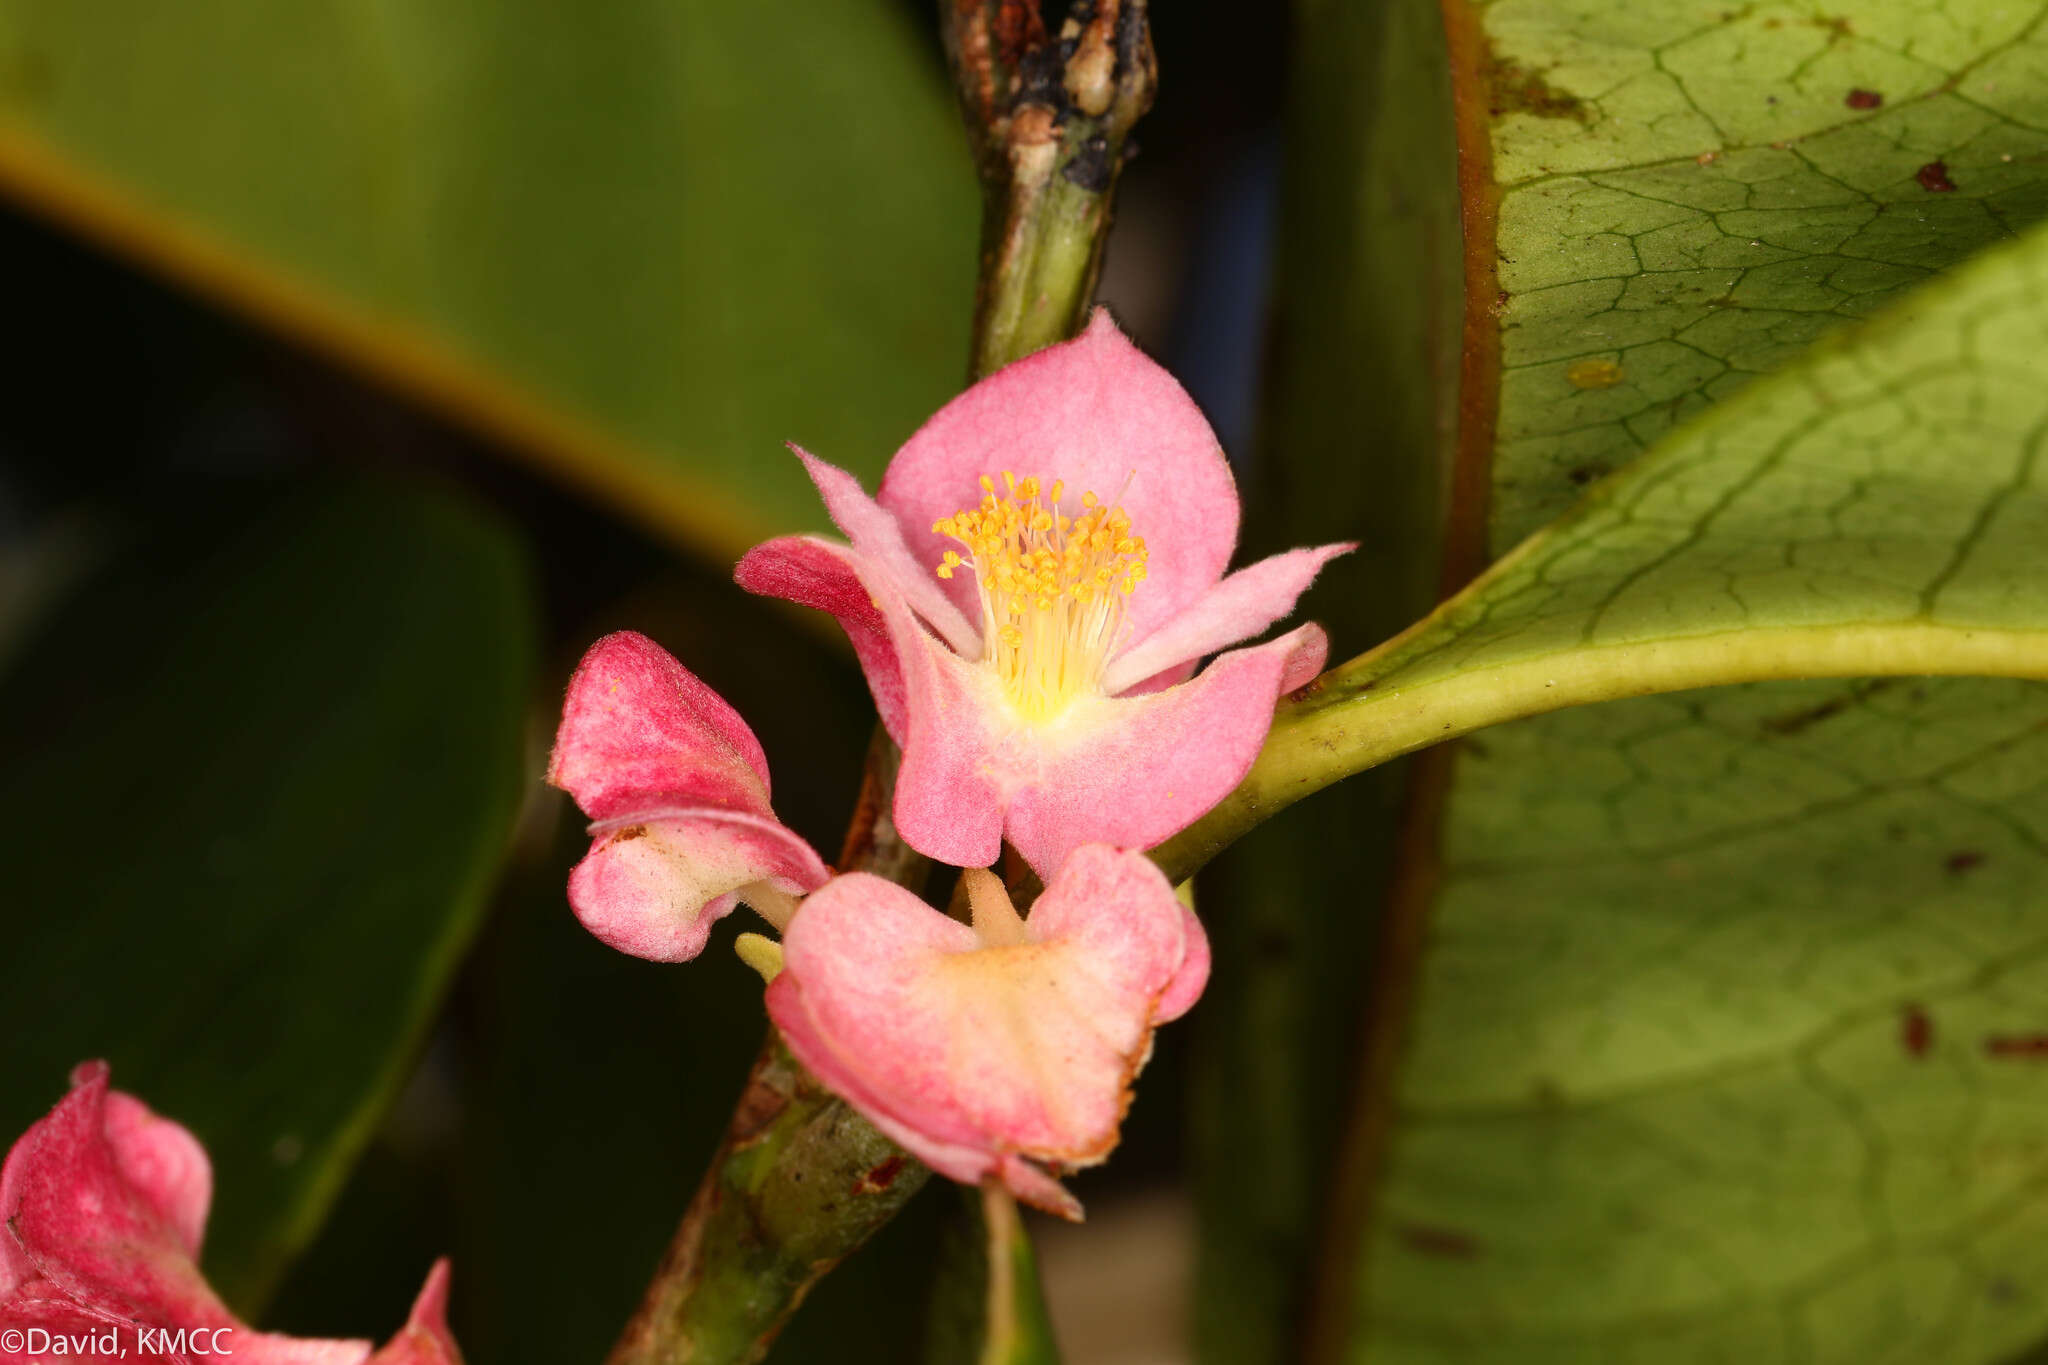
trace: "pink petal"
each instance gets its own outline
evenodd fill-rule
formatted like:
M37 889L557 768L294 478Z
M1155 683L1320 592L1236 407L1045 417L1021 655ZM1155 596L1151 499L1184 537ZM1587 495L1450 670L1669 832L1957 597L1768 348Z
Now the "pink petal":
M889 580L857 552L821 539L790 537L756 547L741 563L735 577L747 589L823 607L840 618L860 657L886 727L904 753L892 815L902 837L925 856L957 866L988 866L1001 854L1003 797L983 764L991 726L1000 723L990 709L1001 708L985 670L960 658L925 629Z
M415 1303L405 1327L371 1358L371 1365L462 1365L462 1354L449 1328L446 1315L450 1276L450 1265L444 1258L434 1265Z
M940 556L933 555L923 564L909 551L895 517L870 498L852 475L792 445L818 489L830 515L871 572L896 589L915 613L924 619L956 652L971 658L982 650L979 631L944 592L935 571Z
M548 776L549 782L568 791L593 820L620 818L656 806L708 806L770 816L768 766L757 739L732 707L650 639L634 632L619 632L600 639L585 655L570 682Z
M1297 643L1285 661L1279 686L1282 695L1293 692L1307 684L1323 671L1327 659L1329 642L1326 634L1319 625L1309 623L1290 633Z
M1319 627L1307 625L1266 644L1223 654L1194 680L1152 695L1096 701L1065 726L1057 745L1040 745L1036 753L998 752L986 760L1029 775L1015 782L1006 819L1007 837L1034 870L1045 876L1083 843L1101 842L1127 848L1150 848L1188 826L1222 799L1247 774L1271 725L1275 701L1307 663L1319 664L1326 641Z
M1184 931L1187 950L1181 966L1162 994L1155 1008L1156 1021L1161 1023L1170 1022L1183 1016L1193 1005L1205 989L1211 968L1211 948L1204 929L1195 913L1183 906L1185 921Z
M358 1340L299 1338L278 1334L260 1333L244 1328L234 1332L234 1360L242 1365L346 1365L360 1365L370 1357L371 1342ZM80 1365L97 1365L87 1360ZM224 1346L231 1338L221 1338Z
M72 1091L13 1146L0 1175L0 1327L67 1335L114 1333L116 1348L136 1353L141 1327L196 1331L238 1360L260 1365L362 1365L372 1350L366 1341L303 1339L258 1332L239 1323L207 1286L195 1265L211 1192L211 1165L193 1135L132 1097L109 1089L107 1064L94 1061L75 1070ZM443 1313L446 1265L432 1274L408 1327L381 1358L389 1365L460 1365ZM27 1351L0 1351L0 1362L30 1361ZM90 1362L101 1357L87 1353L68 1358Z
M1025 923L1026 942L996 948L894 884L862 873L840 877L805 901L784 939L784 970L767 990L770 1014L798 1059L895 1139L944 1174L969 1183L995 1175L1027 1201L1072 1216L1079 1208L1042 1166L1079 1166L1101 1161L1115 1144L1131 1081L1147 1056L1158 1005L1184 977L1192 949L1185 912L1157 868L1143 856L1093 846L1082 850L1055 876Z
M855 566L859 558L846 547L816 537L792 536L770 540L748 552L735 568L735 582L748 591L825 610L840 620L866 677L886 729L901 745L907 732L907 704L902 670L878 601L862 581Z
M102 1061L78 1068L71 1092L15 1144L0 1172L0 1225L13 1231L0 1242L0 1287L13 1290L40 1279L84 1310L130 1319L227 1326L233 1321L200 1275L192 1258L211 1180L206 1158L190 1133L125 1096L110 1107L107 1066ZM131 1182L130 1170L144 1174L143 1183Z
M987 867L1000 857L1007 796L1002 772L993 760L1001 750L991 738L992 728L1004 724L1001 703L993 697L994 678L932 643L908 639L899 621L894 630L901 655L911 665L905 668L908 720L892 813L898 832L913 848L936 861L960 867Z
M653 813L628 823L600 823L592 849L570 874L568 896L577 917L600 941L635 956L664 963L692 959L703 950L713 924L735 907L741 887L766 880L795 895L815 889L829 879L829 869L802 838L773 819L744 813L685 809Z
M1141 639L1190 604L1220 578L1235 546L1239 513L1238 495L1222 450L1201 412L1176 381L1124 337L1104 310L1097 310L1083 336L1022 359L974 385L942 408L895 454L880 488L879 503L896 516L913 560L933 566L953 543L931 531L932 523L981 500L980 478L1009 471L1065 481L1064 510L1077 515L1084 490L1121 503L1149 550L1148 578L1129 601L1132 638ZM974 586L964 575L950 583L949 595L973 621L981 619Z
M763 881L795 894L822 884L830 873L808 844L777 821L770 806L766 760L752 732L731 706L647 637L624 631L601 639L586 655L570 684L548 778L571 792L593 820L593 849L571 874L569 896L578 917L605 943L655 961L681 961L700 953L713 922L732 909L738 889Z
M106 1138L111 1147L121 1175L141 1200L156 1209L186 1255L196 1261L202 1244L212 1192L212 1173L209 1158L195 1137L179 1124L157 1117L145 1104L131 1096L109 1089L106 1093L103 1119ZM88 1063L73 1076L74 1086L106 1077L106 1063Z
M1355 542L1288 551L1268 558L1228 575L1184 610L1113 657L1104 677L1103 691L1118 696L1178 664L1193 661L1258 634L1289 614L1327 561L1356 549Z

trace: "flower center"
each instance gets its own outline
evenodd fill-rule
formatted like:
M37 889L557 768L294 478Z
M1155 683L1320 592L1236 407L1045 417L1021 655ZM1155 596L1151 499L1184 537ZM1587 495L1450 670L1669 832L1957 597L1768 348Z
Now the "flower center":
M959 542L965 552L946 551L935 572L944 580L963 568L975 575L983 614L984 661L994 669L1011 703L1027 720L1049 720L1080 695L1097 692L1104 668L1122 633L1127 598L1147 576L1147 549L1120 506L1104 505L1093 491L1081 495L1082 514L1070 518L1059 511L1064 485L1055 479L1041 500L1041 479L1002 472L1000 497L994 479L983 475L981 504L935 522L933 532Z

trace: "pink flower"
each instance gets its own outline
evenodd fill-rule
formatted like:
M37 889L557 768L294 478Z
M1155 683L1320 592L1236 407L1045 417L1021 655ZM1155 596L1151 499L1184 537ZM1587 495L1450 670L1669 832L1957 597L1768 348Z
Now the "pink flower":
M59 1343L113 1333L118 1346L139 1357L137 1332L145 1328L203 1333L199 1354L232 1352L235 1361L271 1365L458 1365L462 1359L444 1319L449 1271L445 1260L432 1269L404 1330L373 1356L370 1342L294 1338L258 1332L239 1323L207 1285L196 1264L211 1196L211 1167L205 1152L186 1128L156 1116L136 1098L110 1090L104 1061L78 1067L70 1094L17 1141L0 1170L0 1362L91 1360L94 1355Z
M1090 845L1076 851L1021 920L996 877L968 869L974 925L960 924L891 882L864 873L841 876L807 899L785 932L782 969L767 989L768 1010L796 1058L887 1134L944 1175L970 1184L997 1177L1021 1199L1074 1219L1081 1207L1046 1169L1096 1165L1114 1148L1134 1077L1149 1057L1153 1027L1185 1012L1204 988L1210 963L1206 936L1154 864L1143 855Z
M593 847L570 875L569 900L580 921L601 940L625 952L656 961L683 961L701 953L713 923L744 900L780 928L799 895L825 883L831 872L808 844L776 819L769 803L769 771L758 740L732 707L650 639L623 631L603 638L586 653L569 685L547 780L569 792L592 821Z
M1264 645L1225 653L1194 678L1200 658L1255 635L1288 614L1324 563L1353 545L1287 551L1225 577L1238 529L1239 499L1216 437L1187 394L1098 311L1083 336L1012 364L948 403L896 454L873 500L848 473L798 451L849 546L817 537L785 537L754 548L735 572L743 587L832 611L850 635L888 730L905 752L893 812L902 837L926 856L963 867L993 864L1006 837L1042 877L1086 841L1149 848L1192 823L1244 777L1266 736L1276 699L1320 671L1328 641L1309 624Z

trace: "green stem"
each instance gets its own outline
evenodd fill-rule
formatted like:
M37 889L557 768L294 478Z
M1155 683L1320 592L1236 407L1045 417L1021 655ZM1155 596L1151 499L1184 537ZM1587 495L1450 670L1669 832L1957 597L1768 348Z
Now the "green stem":
M974 379L1080 330L1093 296L1130 129L1152 102L1157 75L1144 0L1098 0L1089 17L1048 29L1036 0L939 0L942 31L984 190L982 266L970 374Z
M740 1365L759 1360L813 1285L898 1212L931 1174L800 1067L771 1028L719 1148L638 1308L609 1357L609 1365ZM889 814L899 754L879 729L871 746L860 795L841 858L842 870L866 870L918 891L930 864L897 838Z
M611 1356L612 1365L758 1361L814 1283L897 1213L931 1174L801 1068L772 1032L745 1088L741 1106L641 1306Z

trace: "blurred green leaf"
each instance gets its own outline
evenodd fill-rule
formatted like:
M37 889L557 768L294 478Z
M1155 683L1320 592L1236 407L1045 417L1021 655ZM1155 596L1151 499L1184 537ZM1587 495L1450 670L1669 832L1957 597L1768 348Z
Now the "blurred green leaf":
M960 383L975 259L974 181L935 62L888 0L806 0L785 6L634 0L595 8L552 0L469 0L422 6L355 0L325 7L200 0L169 8L143 0L0 0L0 188L77 229L451 411L704 551L726 557L766 534L824 524L813 494L779 442L793 438L867 476Z
M191 1127L211 1151L218 1179L205 1263L216 1286L247 1312L313 1234L405 1072L482 910L525 787L524 716L532 676L533 626L523 563L505 530L448 497L367 484L266 498L232 520L162 508L166 525L58 608L0 683L0 863L7 867L7 949L0 992L0 1132L18 1133L60 1097L68 1067L85 1057L110 1057L116 1084Z

